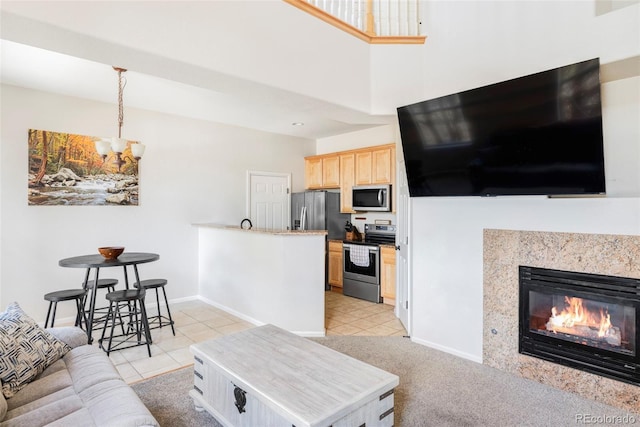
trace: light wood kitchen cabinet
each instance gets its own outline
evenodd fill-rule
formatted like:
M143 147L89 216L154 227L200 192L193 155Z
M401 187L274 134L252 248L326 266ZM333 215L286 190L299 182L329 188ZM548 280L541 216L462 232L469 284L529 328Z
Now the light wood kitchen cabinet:
M343 245L341 241L328 241L328 282L332 287L336 287L343 288Z
M371 184L372 176L371 172L372 162L372 155L371 151L365 151L361 152L357 152L355 155L356 164L355 169L355 185L364 185Z
M323 171L322 168L322 157L310 157L305 159L305 188L310 189L321 188L322 186Z
M340 191L341 195L340 199L341 211L343 213L353 213L352 204L352 190L355 180L355 156L354 152L349 154L343 154L339 156L340 168Z
M395 148L386 148L384 149L376 150L372 151L372 165L371 178L372 184L391 184L395 175Z
M305 189L340 189L341 197L341 213L353 213L352 204L352 186L357 185L384 184L395 185L395 144L382 145L320 155L305 157Z
M338 188L340 185L340 159L338 155L332 155L334 156L322 157L322 188Z
M305 157L305 188L310 189L318 189L339 188L340 184L340 162L339 157L337 154L330 155Z
M396 293L396 253L394 246L385 245L381 245L380 250L380 269L381 291L381 295L385 304L395 305Z
M384 147L386 148L374 149L356 153L356 177L355 181L356 185L381 184L392 184L395 173L395 147Z

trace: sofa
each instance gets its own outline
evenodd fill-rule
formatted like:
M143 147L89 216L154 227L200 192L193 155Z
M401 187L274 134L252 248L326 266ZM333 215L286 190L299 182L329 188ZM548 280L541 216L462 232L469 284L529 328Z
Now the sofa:
M82 329L74 327L41 328L30 319L26 328L22 322L24 314L12 306L0 315L0 380L2 386L0 397L0 427L27 426L111 426L115 427L138 426L158 426L158 423L133 390L126 384L105 352L94 345L87 345L87 335ZM48 359L32 379L20 375L35 364L27 353L32 350L40 355L34 359L42 359L43 353ZM29 329L33 335L25 339L15 328ZM46 336L44 342L40 336Z

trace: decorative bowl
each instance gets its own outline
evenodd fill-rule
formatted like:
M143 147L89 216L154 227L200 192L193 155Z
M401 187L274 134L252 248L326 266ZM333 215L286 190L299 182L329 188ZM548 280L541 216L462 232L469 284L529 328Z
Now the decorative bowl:
M98 248L99 253L106 259L113 260L111 259L116 259L119 255L123 253L125 248L117 246L112 246L114 247L102 247Z

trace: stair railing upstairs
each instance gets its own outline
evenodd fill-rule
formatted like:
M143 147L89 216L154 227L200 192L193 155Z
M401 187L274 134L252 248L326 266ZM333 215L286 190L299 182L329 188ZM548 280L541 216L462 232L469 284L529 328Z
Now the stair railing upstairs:
M426 36L420 35L419 0L284 0L284 1L321 19L371 44L421 44L425 42Z

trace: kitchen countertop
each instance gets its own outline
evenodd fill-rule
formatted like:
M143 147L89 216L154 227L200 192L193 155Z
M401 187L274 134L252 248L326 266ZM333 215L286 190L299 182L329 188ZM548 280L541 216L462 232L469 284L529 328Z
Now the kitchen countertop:
M326 235L328 231L324 230L273 230L254 228L248 229L244 229L237 225L226 225L211 223L195 223L194 226L233 230L237 231L246 232L267 234L276 235L299 236L322 235Z

